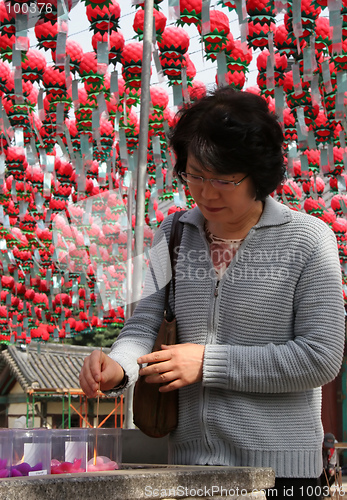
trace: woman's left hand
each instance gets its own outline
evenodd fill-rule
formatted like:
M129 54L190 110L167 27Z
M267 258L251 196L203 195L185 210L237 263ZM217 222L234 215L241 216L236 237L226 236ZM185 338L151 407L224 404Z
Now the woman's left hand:
M199 344L185 343L187 344L161 345L162 349L140 357L137 361L139 364L154 363L140 370L140 375L146 376L146 382L151 383L161 383L166 384L159 388L159 392L168 392L197 382L202 380L202 371L205 346Z

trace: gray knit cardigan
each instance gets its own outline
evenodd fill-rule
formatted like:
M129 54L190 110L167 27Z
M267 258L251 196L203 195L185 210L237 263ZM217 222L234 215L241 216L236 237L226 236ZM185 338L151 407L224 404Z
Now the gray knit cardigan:
M186 212L180 220L184 227L178 258L175 304L171 296L170 302L176 313L179 342L205 344L202 382L179 389L179 425L170 437L170 459L172 463L272 467L278 477L319 477L322 467L321 386L336 378L342 362L345 324L340 267L335 236L325 223L312 216L296 212L268 197L260 220L250 231L221 280L217 281L204 231L204 217L197 207ZM170 215L163 222L155 235L151 256L152 270L147 273L144 296L113 346L110 354L124 369L131 384L138 378L137 357L150 352L163 316L164 286L169 279L167 245L172 219Z

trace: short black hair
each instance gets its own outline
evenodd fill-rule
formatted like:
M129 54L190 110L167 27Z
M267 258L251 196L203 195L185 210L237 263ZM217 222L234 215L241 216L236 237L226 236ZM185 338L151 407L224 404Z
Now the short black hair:
M281 126L275 114L270 112L266 100L262 97L253 93L235 90L231 87L222 87L178 112L178 120L171 133L170 144L176 155L176 163L174 169L176 176L185 171L189 152L204 167L222 175L229 175L233 173L247 173L253 180L255 187L257 200L264 200L284 180L285 172L283 149L283 134Z

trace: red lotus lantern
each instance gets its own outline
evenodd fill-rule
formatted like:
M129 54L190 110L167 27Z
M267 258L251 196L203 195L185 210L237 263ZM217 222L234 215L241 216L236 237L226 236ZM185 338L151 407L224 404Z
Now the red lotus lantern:
M325 187L325 183L323 179L317 176L313 177L309 177L311 178L308 180L304 180L302 184L303 189L306 195L310 195L310 193L317 193L318 195L322 195L324 191Z
M109 61L115 64L121 60L121 56L124 45L124 38L123 34L119 31L112 31L109 36L108 33L102 34L99 32L95 33L92 38L92 45L95 52L97 53L98 45L99 42L107 42L109 46Z
M303 34L300 38L306 39L306 41L309 41L309 37L313 34L315 30L315 22L318 18L321 12L321 7L316 5L310 0L301 0L301 22ZM284 17L284 21L288 30L289 31L293 31L293 24L292 26L293 16L292 5L293 4L289 3L287 13Z
M92 121L92 112L96 105L95 100L90 98L84 88L78 89L79 107L75 110L76 124L77 130L91 133Z
M83 55L83 50L80 44L72 40L68 39L66 41L66 56L69 56L69 60L70 70L74 73L79 70L78 69ZM52 58L55 63L56 63L56 53L55 49L52 49L51 54L52 52Z
M344 237L347 231L347 220L343 218L337 217L333 224L332 225L332 229L334 232L337 238L340 239Z
M296 182L292 180L287 180L276 189L277 194L278 196L278 200L282 203L289 204L290 208L297 211L301 209L300 200L302 196L302 192L300 188Z
M8 76L8 79L6 84L4 88L4 92L6 96L14 100L16 95L14 77L12 73L10 72ZM22 93L25 98L29 96L33 89L33 84L29 81L26 81L22 82Z
M225 75L225 79L227 84L233 87L238 90L242 90L243 87L245 83L245 74L242 72L238 72L236 71L232 72L228 71ZM219 86L220 83L218 78L218 74L217 72L216 78L216 82Z
M169 96L167 92L164 88L157 86L151 86L150 89L151 99L153 110L149 117L149 123L151 129L159 130L162 128L164 119L164 109L168 106L169 100Z
M258 48L262 49L268 46L268 36L270 32L275 30L275 23L266 24L262 24L258 22L248 21L248 30L249 32L247 36L248 45L254 48Z
M344 213L341 206L341 201L344 202L345 206L347 206L347 197L346 195L338 194L334 196L333 196L330 201L331 207L334 211L337 216L343 217L344 215Z
M325 202L322 197L318 197L318 200L311 197L307 197L304 203L304 209L308 214L321 217L323 214L326 204L325 206Z
M177 58L182 55L186 53L189 47L189 40L190 38L187 32L183 29L179 27L169 26L164 30L161 42L158 45L161 53L165 54L169 57Z
M3 60L12 61L12 52L13 46L16 42L16 38L14 34L2 34L0 37L0 56ZM22 37L23 41L26 40L26 44L29 49L29 40Z
M247 49L245 53L240 40L234 40L234 45L231 50L226 52L226 57L228 70L231 72L233 71L244 72L248 71L248 67L252 59L252 49Z
M7 175L13 175L14 179L18 180L20 181L24 179L25 171L28 165L24 149L20 147L13 146L8 148L5 153L6 157Z
M67 116L72 104L71 89L64 94L56 94L53 92L47 93L43 101L44 105L44 109L49 118L52 122L56 123L56 116L57 108L58 104L63 104L63 111L66 118Z
M64 185L70 185L70 186L75 182L76 174L75 170L73 166L70 162L64 160L60 160L60 162L56 162L55 167L56 176L60 183Z
M263 94L270 95L274 95L274 89L267 89L267 69L268 59L270 56L270 52L266 49L259 54L257 61L257 66L259 73L257 79L257 83ZM281 55L277 51L274 55L274 82L275 86L282 86L284 82L284 73L287 67L287 58L285 55Z
M1 1L0 4L0 31L1 35L8 35L15 34L16 30L15 24L16 22L16 14L13 6L8 3Z
M180 0L180 17L176 24L182 25L186 24L191 25L189 24L194 24L198 25L201 19L202 4L202 0Z
M338 194L339 192L339 183L337 178L335 177L330 177L329 181L330 191L335 194ZM343 188L345 188L347 184L346 185L347 179L347 174L342 173L341 176L342 178Z
M284 84L283 82L283 88L286 94L286 101L288 106L293 109L294 108L300 106L312 105L312 99L311 95L310 82L304 81L303 78L300 79L301 89L296 89L296 94L295 91L292 71L290 71L285 74Z
M297 53L297 42L295 38L292 33L293 32L289 33L284 23L276 27L274 31L274 44L277 49L281 55L283 54L289 56L295 56Z
M121 11L119 4L116 0L111 0L106 6L106 2L94 2L98 5L91 3L87 5L86 11L87 17L90 23L90 29L94 31L94 33L100 32L102 34L112 31L117 31L119 24L118 22L120 17Z
M16 181L15 184L16 191L17 195L17 201L22 201L27 202L29 203L32 199L33 188L32 187L30 183L25 181L24 182L20 181Z
M318 149L307 149L302 153L307 157L309 169L309 173L310 175L319 173L320 169L320 150Z
M309 126L309 130L313 130L315 137L316 142L321 143L327 143L331 141L333 136L334 128L334 123L327 118L323 110L320 110L314 122Z
M344 129L340 123L337 123L335 128L334 131L334 139L333 141L335 146L339 147L343 147L343 143L344 145L346 140L346 135Z
M100 161L106 160L108 158L114 142L115 134L114 129L114 125L110 120L101 119L100 122L100 149L96 143L94 149L94 153L97 160Z
M169 96L166 90L163 88L159 86L151 86L150 89L151 100L154 111L158 113L163 113L165 108L168 106L169 100Z
M23 80L27 81L27 80L40 82L44 73L46 69L46 60L43 54L39 51L35 49L29 49L26 53L24 57L24 61L22 61L22 76Z
M346 71L347 69L347 39L345 38L346 39L342 39L342 49L341 53L337 54L333 54L332 58L334 62L337 71Z
M61 71L58 67L48 66L43 76L42 81L43 85L45 88L47 93L52 93L56 95L63 95L67 92L66 85L66 80L65 71Z
M315 35L315 49L321 52L325 52L325 55L329 55L331 49L332 43L330 32L330 28L329 19L325 17L320 17L316 20Z
M124 115L122 115L119 122L119 126L120 128L124 128L126 133L127 143L128 145L128 140L130 140L131 144L132 145L133 145L134 139L138 140L139 128L139 122L137 113L133 110L128 110L126 121Z
M345 149L343 148L334 147L333 150L333 159L334 161L333 165L329 164L329 171L328 175L335 176L335 177L341 175L344 170L344 157Z
M143 46L143 42L130 42L124 46L121 58L121 62L123 66L122 73L125 83L126 88L133 87L137 88L141 86L141 72L142 68Z
M26 134L30 133L31 131L30 109L25 101L21 102L17 102L13 98L3 97L3 105L10 122L13 127L21 127Z
M141 89L142 88L138 88L132 87L126 88L124 79L120 76L118 79L119 100L121 101L125 98L127 106L131 107L132 106L136 106L140 103Z
M57 20L52 20L38 19L35 25L35 34L38 41L38 47L45 50L54 49L56 48L56 42L58 33L58 29L60 31L68 32L68 26L64 21L59 28Z
M285 141L286 143L291 142L297 140L297 136L296 123L295 117L292 112L293 111L289 108L285 108L283 112L284 126L284 135Z
M65 120L65 123L68 129L70 135L72 147L74 151L79 151L80 149L80 134L78 128L77 130L76 121L74 120ZM65 145L66 147L67 145L67 141L65 136L63 136L63 141Z
M273 0L247 0L246 3L247 12L251 19L254 23L267 24L269 25L274 22L275 15L274 4Z
M78 70L80 76L83 81L90 83L94 85L95 91L99 90L102 85L107 68L107 64L102 64L98 63L96 55L94 52L89 52L82 55Z
M328 210L323 210L323 214L319 217L323 222L325 222L330 228L336 219L336 216L332 209L326 209Z
M0 62L0 92L4 92L4 89L8 81L11 76L11 71L9 65L5 62Z
M156 34L156 38L159 42L161 40L162 34L166 26L166 22L167 20L164 14L158 10L153 9L153 14ZM143 40L144 20L144 9L138 9L134 17L133 28L136 33L139 40Z
M218 53L226 49L227 45L227 36L230 31L229 24L229 20L228 16L221 11L217 10L210 10L210 32L202 35L202 26L200 22L197 27L199 32L203 39L205 48L206 58L209 59L215 60Z
M181 72L183 59L183 55L188 51L190 37L183 28L170 26L164 30L162 39L158 44L160 51L160 60L163 71L169 79L171 83L176 83L174 82L181 79Z
M195 101L206 96L206 87L205 83L201 82L202 81L193 80L192 85L191 87L188 87L189 94L190 96L190 100L194 102Z

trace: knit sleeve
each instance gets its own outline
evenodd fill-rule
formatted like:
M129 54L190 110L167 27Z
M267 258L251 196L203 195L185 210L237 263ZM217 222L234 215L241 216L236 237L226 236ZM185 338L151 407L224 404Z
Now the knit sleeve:
M127 320L119 336L110 351L109 356L120 364L124 370L128 380L124 390L138 379L138 371L137 359L141 356L151 352L160 326L163 318L163 314L165 295L165 287L171 278L171 269L168 248L168 235L170 231L172 217L168 217L161 225L155 234L150 253L150 264L146 276L142 297L135 310L131 318Z
M327 228L320 237L308 260L303 267L296 289L294 299L288 297L293 303L294 314L293 339L284 344L276 345L272 343L262 346L206 345L203 370L203 385L238 391L262 393L276 393L302 391L323 385L334 379L338 373L342 362L345 332L345 319L342 289L342 281L336 239L333 232ZM256 328L256 324L249 327Z

